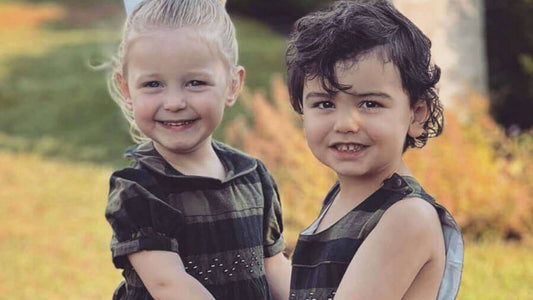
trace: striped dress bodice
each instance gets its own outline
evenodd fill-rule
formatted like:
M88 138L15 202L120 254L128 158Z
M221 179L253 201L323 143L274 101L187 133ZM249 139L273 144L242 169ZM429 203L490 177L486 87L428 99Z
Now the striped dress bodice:
M439 299L453 299L457 293L462 270L463 244L460 231L452 217L445 208L436 203L434 199L423 190L414 178L395 174L383 182L382 188L376 191L330 227L317 233L314 232L324 213L339 192L339 184L335 184L326 196L322 210L318 219L307 229L300 234L292 259L292 271L290 299L302 300L307 299L333 299L340 283L349 264L362 243L377 224L385 211L396 202L409 197L418 197L427 201L435 207L439 215L443 231L447 256L446 261L445 271L439 292Z

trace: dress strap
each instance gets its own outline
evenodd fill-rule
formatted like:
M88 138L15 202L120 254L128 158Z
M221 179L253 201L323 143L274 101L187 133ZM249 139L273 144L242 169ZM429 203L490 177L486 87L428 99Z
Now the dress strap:
M403 177L395 173L392 176L384 181L382 188L390 192L391 194L383 205L375 211L363 225L358 235L358 239L365 239L375 227L387 209L395 203L408 197L419 197L429 202L433 203L434 199L423 190L414 178L412 181L410 177Z
M369 217L369 219L364 223L359 232L357 239L365 240L370 233L375 227L387 209L395 203L405 197L401 194L396 193L391 195L387 201Z

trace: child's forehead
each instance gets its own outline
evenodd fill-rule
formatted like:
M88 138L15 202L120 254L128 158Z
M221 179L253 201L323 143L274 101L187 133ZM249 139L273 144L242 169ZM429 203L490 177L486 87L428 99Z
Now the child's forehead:
M213 56L215 52L204 39L200 38L199 35L188 29L182 28L177 29L160 29L135 33L130 38L126 46L126 58L132 58L141 55L155 55L157 54L174 56L191 55L198 53L198 55L208 55Z
M344 80L355 81L367 83L372 81L365 79L374 79L373 81L377 83L381 81L401 81L401 75L398 68L390 58L380 49L376 49L336 62L333 68L334 75L334 79L339 81L340 84L350 84L350 82L341 82ZM308 87L323 88L324 81L327 85L331 84L330 77L325 74L307 74L304 84L304 87Z
M200 40L203 30L202 28L198 26L174 27L166 27L162 26L156 27L148 27L150 28L137 29L130 31L128 38L127 36L128 45L137 41L137 40L146 38L149 39L159 39L163 38L165 39L180 38L187 39Z
M145 48L152 48L155 52L159 51L163 51L167 48L171 48L176 45L188 45L185 50L191 50L204 52L205 51L211 56L221 59L226 65L227 63L221 53L220 46L217 40L208 33L203 27L194 25L195 26L187 26L178 28L162 27L147 29L140 31L132 31L129 36L125 49L125 57L126 61L131 57L130 53L138 44Z

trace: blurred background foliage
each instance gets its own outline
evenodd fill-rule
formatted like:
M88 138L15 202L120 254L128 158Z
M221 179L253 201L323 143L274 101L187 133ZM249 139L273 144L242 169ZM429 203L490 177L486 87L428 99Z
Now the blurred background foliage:
M0 170L0 278L0 293L12 299L108 299L120 278L120 273L112 267L108 246L110 230L103 216L108 186L108 178L113 169L127 165L121 156L124 149L131 144L125 123L107 93L104 73L91 70L90 65L105 62L112 54L118 43L123 16L121 1L93 0L89 1L69 0L0 0ZM465 267L459 299L533 299L533 132L527 127L531 125L532 86L531 39L529 12L533 4L530 0L498 1L487 0L487 14L512 16L512 26L489 42L491 100L473 94L467 99L455 99L465 109L460 112L447 112L445 132L421 150L409 150L405 157L416 178L442 203L450 209L462 227L466 240ZM237 28L241 62L247 69L246 87L236 107L228 110L216 137L263 159L278 181L284 210L285 234L290 251L294 245L298 233L315 218L322 198L335 179L334 175L316 161L306 146L298 116L291 111L283 77L286 34L295 18L330 1L276 1L228 0L228 6ZM516 111L503 117L496 116L507 109ZM494 22L504 29L507 21ZM515 123L521 130L507 129Z
M511 130L522 129L527 130L533 126L533 65L533 17L533 2L529 0L515 0L511 1L491 0L484 0L485 10L484 14L486 38L486 44L488 59L490 99L491 103L490 110L492 115L498 123L505 127L512 127ZM228 10L234 13L253 17L266 23L271 27L285 34L289 32L294 21L308 12L327 6L332 0L273 0L269 1L255 0L234 0L227 3Z
M227 8L230 13L243 15L257 19L282 32L288 33L295 20L309 12L321 8L325 7L333 1L329 0L272 0L268 1L252 0L231 0L227 2Z

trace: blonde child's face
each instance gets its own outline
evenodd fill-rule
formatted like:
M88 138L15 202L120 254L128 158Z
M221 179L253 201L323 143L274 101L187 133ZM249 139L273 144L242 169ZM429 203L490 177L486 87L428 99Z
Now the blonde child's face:
M193 28L181 28L179 29L161 29L133 37L128 46L125 68L125 77L118 73L117 78L121 86L128 108L132 109L137 126L147 137L153 140L158 149L179 154L191 153L203 147L210 147L212 133L222 120L224 109L234 104L243 77L232 77L219 54L212 50L205 41L198 38L198 32Z
M403 147L406 135L419 136L423 131L421 120L426 117L423 102L419 102L412 109L408 97L403 89L399 71L392 62L384 63L382 58L373 51L360 58L356 63L339 63L335 69L339 83L352 86L349 90L332 96L325 92L318 78L308 80L304 86L303 99L304 128L308 144L315 156L323 163L337 172L338 176L369 178L368 176L385 176L397 171L400 166Z

